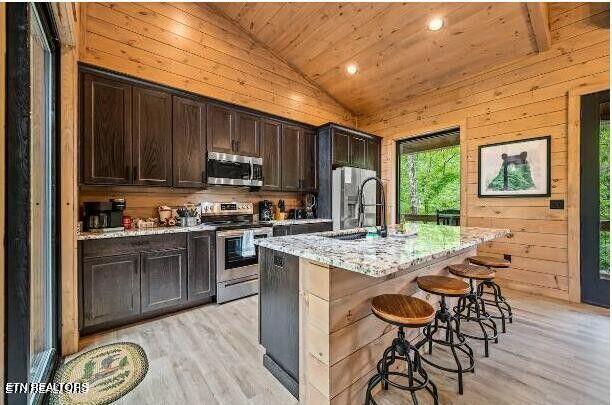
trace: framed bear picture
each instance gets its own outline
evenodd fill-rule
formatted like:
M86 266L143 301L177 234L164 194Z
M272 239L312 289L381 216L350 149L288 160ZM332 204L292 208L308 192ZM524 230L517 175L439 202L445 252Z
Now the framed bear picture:
M551 192L550 171L550 152L551 136L544 136L535 138L479 146L478 163L478 197L549 197Z

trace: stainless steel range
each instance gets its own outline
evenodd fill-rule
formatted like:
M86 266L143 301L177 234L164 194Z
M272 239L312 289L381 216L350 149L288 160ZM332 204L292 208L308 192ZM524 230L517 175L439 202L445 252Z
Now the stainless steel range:
M217 227L216 236L216 265L217 287L217 302L221 303L258 293L258 279L259 275L258 260L258 248L253 245L253 240L273 236L273 227L253 222L253 203L202 203L202 215L203 223Z

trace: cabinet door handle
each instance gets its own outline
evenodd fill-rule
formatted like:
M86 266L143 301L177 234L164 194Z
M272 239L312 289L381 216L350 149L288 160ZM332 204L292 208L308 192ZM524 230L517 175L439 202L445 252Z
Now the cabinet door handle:
M235 151L236 150L235 145L235 140L231 140L231 147L232 151Z
M240 147L240 141L236 141L236 151L238 151Z
M206 183L206 179L205 172L204 169L201 173L201 179L202 183Z

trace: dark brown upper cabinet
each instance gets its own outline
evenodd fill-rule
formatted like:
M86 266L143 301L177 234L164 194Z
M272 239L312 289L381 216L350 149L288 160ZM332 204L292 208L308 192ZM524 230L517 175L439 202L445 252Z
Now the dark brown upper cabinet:
M378 166L380 146L380 142L378 138L368 134L358 132L354 130L340 128L332 124L329 129L331 133L332 154L331 159L333 167L346 166L378 170Z
M130 184L132 179L132 87L122 82L87 73L83 77L83 101L82 106L83 122L83 154L82 158L83 172L83 182L91 184Z
M366 143L366 162L364 167L367 169L377 171L379 170L380 148L380 143L373 140L368 140Z
M332 139L333 144L332 146L333 160L333 164L339 166L346 166L350 165L350 150L351 136L348 134L334 129Z
M207 143L209 152L214 152L235 154L236 147L235 144L236 142L234 133L235 129L235 114L233 110L224 106L211 103L207 105Z
M288 191L298 191L300 188L300 156L299 149L301 133L303 130L299 127L291 125L282 125L282 181L282 189Z
M254 115L240 112L236 112L236 116L235 147L235 152L237 155L260 157L260 118Z
M302 130L300 134L300 189L303 191L316 191L318 187L318 171L317 136L315 132L307 130Z
M270 120L261 120L261 155L263 159L263 184L262 188L270 190L280 190L282 186L281 179L281 123Z
M365 167L366 161L366 139L354 136L350 136L350 154L349 152L350 160L350 166L362 168Z
M172 100L170 94L161 91L140 87L133 87L133 131L132 135L133 153L133 184L160 186L172 186Z
M213 152L243 155L263 158L264 190L317 191L319 187L318 135L311 126L290 123L272 116L160 86L112 73L103 72L91 67L80 66L82 85L81 180L83 184L114 185L130 185L205 188L207 183L207 154ZM335 131L333 141L334 165L366 165L366 146L352 144L354 131L330 124L342 131ZM357 147L362 149L364 157L351 160ZM325 157L329 152L329 147L325 147Z
M187 187L204 188L206 184L206 109L205 104L191 99L173 96L173 132L172 136L173 142L173 187Z

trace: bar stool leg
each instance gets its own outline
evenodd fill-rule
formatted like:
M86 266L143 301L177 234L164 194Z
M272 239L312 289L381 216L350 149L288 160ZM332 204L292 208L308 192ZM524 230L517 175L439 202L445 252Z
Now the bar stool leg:
M499 342L498 337L497 326L495 322L487 312L484 300L478 295L478 290L474 288L474 284L473 279L470 279L470 293L466 296L461 298L458 303L454 308L455 314L458 318L468 321L476 321L481 329L482 335L480 336L471 335L466 333L461 333L462 336L484 341L485 351L485 357L489 357L489 340L493 340L496 344ZM463 314L467 308L467 315ZM474 312L475 316L472 316L472 309ZM489 334L489 329L493 333Z
M475 363L473 356L473 351L460 331L460 319L451 314L446 304L445 296L441 294L440 307L436 313L435 324L435 329L425 327L423 331L424 338L414 346L417 351L427 342L430 354L433 343L448 347L453 355L456 367L452 368L441 365L423 356L421 360L431 366L444 371L455 373L458 375L458 386L459 394L463 394L463 373L474 370ZM468 364L464 367L457 352L461 352L466 355ZM436 338L434 334L439 329L444 329L444 339ZM459 297L461 301L465 297Z
M398 336L394 340L391 346L385 350L383 356L377 365L377 373L369 380L366 393L365 405L377 405L372 395L372 391L378 383L382 383L382 388L385 389L390 385L403 390L407 390L411 392L411 397L415 405L419 405L415 392L421 389L427 390L432 396L434 400L434 404L438 405L438 400L437 387L429 378L421 363L421 358L419 352L406 340L404 331L402 326L398 326ZM396 360L402 360L406 362L407 369L407 373L389 371L389 366L393 364ZM391 375L408 379L408 385L399 384L399 382L390 380ZM420 379L414 374L416 373L421 377Z
M502 323L502 333L506 333L506 319L510 323L512 323L512 309L503 296L501 292L501 288L498 284L491 280L485 280L478 286L477 295L482 298L485 295L493 295L493 299L482 299L485 303L496 307L500 315L491 316L494 318L500 319ZM485 287L491 288L492 292L485 291Z

